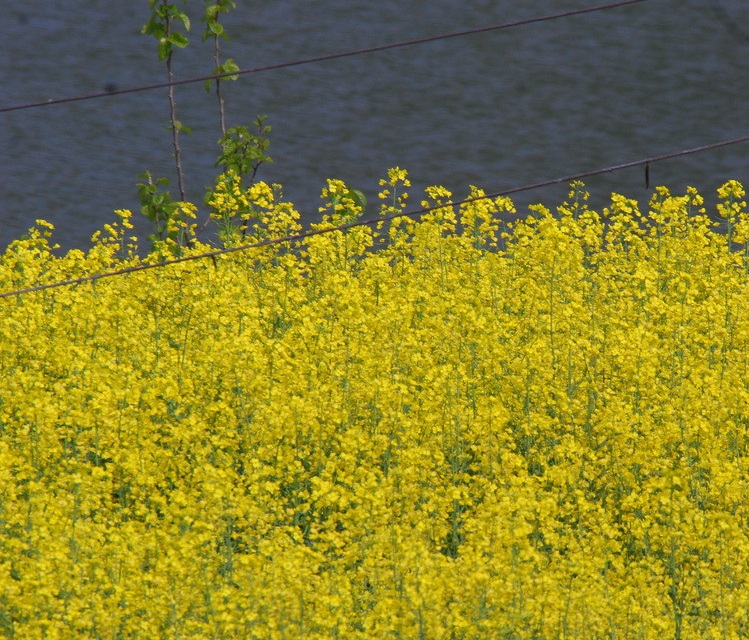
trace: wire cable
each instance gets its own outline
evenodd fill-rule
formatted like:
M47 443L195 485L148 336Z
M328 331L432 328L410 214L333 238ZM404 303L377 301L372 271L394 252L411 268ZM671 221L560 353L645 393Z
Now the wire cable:
M621 7L649 1L650 0L622 0L618 2L519 20L502 24L487 26L381 45L279 63L229 72L126 88L67 97L55 98L23 104L0 107L0 113L4 113L21 110L81 101L90 100L202 82L243 75L247 75L368 54L455 38L502 30Z
M749 134L700 146L591 170L543 181L515 187L480 196L476 196L453 202L447 205L443 204L426 207L411 211L403 211L351 222L333 227L321 229L311 229L292 235L186 256L179 257L154 263L142 264L102 273L0 293L0 298L6 298L60 287L76 285L116 276L168 266L185 262L217 257L222 255L301 240L318 235L364 226L373 226L381 222L403 217L415 217L449 206L457 206L560 184L626 169L644 166L647 172L651 164L667 160L704 152L742 143L749 142Z

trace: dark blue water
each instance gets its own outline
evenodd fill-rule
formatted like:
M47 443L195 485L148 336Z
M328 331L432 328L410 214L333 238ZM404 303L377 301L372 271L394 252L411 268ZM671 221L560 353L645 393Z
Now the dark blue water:
M275 162L261 170L261 179L284 184L286 196L298 205L307 223L316 220L320 189L328 177L341 178L365 192L375 207L378 181L392 165L408 168L417 188L442 183L462 198L471 184L495 191L749 134L749 4L744 0L651 0L632 6L506 30L242 77L225 87L228 125L250 124L258 114L266 114L273 129L269 151ZM145 170L171 178L176 193L165 89L0 114L0 246L23 233L39 217L53 222L62 247L86 247L92 232L113 219L114 208L138 208L136 176ZM5 10L1 28L0 107L162 81L166 71L156 58L155 44L139 32L148 15L147 1L30 0ZM521 19L599 4L604 0L464 1L274 0L262 3L237 0L238 7L224 19L230 39L223 51L242 67L253 67ZM188 197L201 205L205 187L214 180L219 126L216 98L199 84L177 87L179 118L195 132L182 138ZM688 183L708 195L729 178L749 181L749 145L744 144L651 166L651 181L681 191ZM632 169L587 180L595 204L602 205L613 190L646 201L643 169ZM201 26L196 17L191 46L174 54L177 78L206 75L213 68L211 43L200 44ZM567 190L559 185L516 197L521 206L537 200L554 206ZM202 10L203 2L190 1L196 11Z

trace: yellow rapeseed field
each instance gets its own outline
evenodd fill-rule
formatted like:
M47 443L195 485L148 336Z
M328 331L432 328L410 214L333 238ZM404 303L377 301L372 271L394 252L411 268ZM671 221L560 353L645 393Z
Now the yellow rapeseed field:
M658 187L646 209L618 194L602 212L590 211L582 184L572 184L569 200L552 211L538 205L524 218L505 197L453 205L445 188L429 188L424 202L435 208L417 220L404 217L200 260L0 299L0 636L17 639L142 638L744 638L749 636L749 221L741 185L733 180L719 190L721 229L711 221L696 190L676 196ZM164 240L143 258L130 234L130 212L120 210L118 222L104 228L90 251L54 252L51 225L41 222L0 257L0 293L209 250L198 241L182 248ZM209 202L227 246L296 234L300 216L273 185L258 183L247 189L229 172ZM345 184L331 179L325 189L320 230L356 219L361 206ZM382 182L382 217L405 210L407 172L393 168ZM184 203L182 220L190 221L195 208Z

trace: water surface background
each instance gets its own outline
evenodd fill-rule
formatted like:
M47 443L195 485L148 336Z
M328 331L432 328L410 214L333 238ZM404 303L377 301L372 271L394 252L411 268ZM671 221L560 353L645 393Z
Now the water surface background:
M297 204L306 225L318 219L319 192L327 177L341 178L368 195L373 216L379 180L392 165L408 168L414 183L413 206L420 200L418 190L429 184L443 184L462 198L472 183L492 192L749 134L749 4L744 0L651 0L632 6L428 44L244 76L225 86L228 125L249 125L258 114L266 114L273 129L269 151L275 162L261 169L261 179L282 183L286 197ZM89 246L90 234L114 219L114 208L138 209L137 176L147 169L170 178L176 192L165 89L0 114L0 249L43 217L56 225L55 239L65 248ZM1 24L0 107L164 81L166 73L151 39L139 33L149 14L147 1L75 0L27 0L6 10ZM225 53L245 69L603 4L603 0L377 0L271 0L264 2L237 0L237 6L224 20L231 42L222 45ZM201 205L206 186L214 181L219 129L216 99L200 83L177 87L178 117L195 132L182 138L188 198ZM680 192L689 184L709 196L729 177L749 182L749 145L743 144L652 165L650 181ZM612 191L648 201L642 167L587 179L594 206L604 206ZM209 74L213 66L211 43L200 44L202 25L195 21L189 48L175 52L174 65L178 79ZM562 185L515 196L520 209L538 201L554 207L567 192ZM144 236L150 229L141 219L138 230ZM203 3L191 0L190 7L202 12Z

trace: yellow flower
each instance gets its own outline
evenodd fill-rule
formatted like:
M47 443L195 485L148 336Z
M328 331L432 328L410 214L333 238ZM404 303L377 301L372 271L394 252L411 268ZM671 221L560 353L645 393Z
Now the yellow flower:
M281 186L257 183L246 189L231 172L220 177L210 199L212 215L227 225L226 241L282 240L272 245L91 282L0 299L0 581L3 606L0 627L14 637L487 637L627 636L740 637L749 624L749 500L749 392L746 387L746 354L749 347L749 258L735 247L749 236L742 185L732 181L721 187L720 213L732 224L730 241L708 220L701 195L691 187L681 196L659 187L644 215L636 201L616 194L604 211L593 211L582 183L559 206L533 205L532 215L499 225L514 203L470 186L470 201L454 207L449 190L431 186L424 199L434 209L420 218L403 217L408 173L396 167L383 179L382 227L329 228L362 208L349 186L333 179L324 188L325 217L305 241L286 238L300 229L298 209L283 200ZM7 248L0 261L0 278L4 291L139 263L137 253L122 248L131 215L123 209L88 251L53 252L44 222ZM192 234L196 208L180 202L169 232Z

